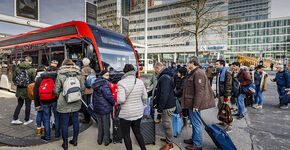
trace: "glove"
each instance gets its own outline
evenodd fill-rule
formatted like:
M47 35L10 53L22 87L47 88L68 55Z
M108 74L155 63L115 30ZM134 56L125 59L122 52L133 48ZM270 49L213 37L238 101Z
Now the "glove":
M228 97L224 97L224 101L227 102L229 101L229 98Z

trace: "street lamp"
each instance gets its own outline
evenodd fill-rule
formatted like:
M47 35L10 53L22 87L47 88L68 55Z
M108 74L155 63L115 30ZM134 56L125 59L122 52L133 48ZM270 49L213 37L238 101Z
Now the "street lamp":
M148 0L145 0L145 30L143 31L145 31L144 35L145 33L144 37L145 35L144 39L144 43L145 49L144 53L145 57L144 58L145 62L145 66L144 73L147 74L148 66L147 54L148 48L147 38L147 34L148 18Z

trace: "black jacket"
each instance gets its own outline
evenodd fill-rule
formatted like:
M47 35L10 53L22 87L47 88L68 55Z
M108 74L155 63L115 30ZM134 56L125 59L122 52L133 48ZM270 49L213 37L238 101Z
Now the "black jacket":
M52 103L56 102L57 98L50 100L40 101L39 96L39 89L40 85L44 78L45 79L50 78L55 82L57 75L57 73L55 72L45 72L41 74L40 77L37 78L35 84L33 92L34 93L35 107L43 105L53 104Z
M232 76L230 72L228 71L226 71L225 76L225 80L224 82L220 81L221 82L217 83L217 87L219 84L219 91L217 91L217 94L220 96L228 97L231 96L232 88ZM220 78L220 75L218 75L217 78Z
M186 76L182 78L182 79L178 77L176 79L175 77L174 84L174 93L177 98L181 98L183 93L184 85L186 78Z
M176 100L174 96L174 84L173 79L172 79L170 70L167 68L166 68L162 71L161 71L157 77L158 81L155 90L154 88L153 102L153 106L158 109L157 110L160 114L165 109L169 109L175 107L176 105ZM152 96L153 91L148 92L148 96Z

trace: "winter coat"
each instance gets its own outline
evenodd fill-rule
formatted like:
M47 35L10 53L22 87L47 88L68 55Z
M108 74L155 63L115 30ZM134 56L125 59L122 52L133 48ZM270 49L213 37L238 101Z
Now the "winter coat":
M80 110L81 108L82 102L80 101L75 102L71 103L67 103L64 98L63 93L63 85L68 75L69 76L77 76L77 77L80 82L81 93L84 89L84 84L82 79L81 78L81 74L80 69L76 66L62 66L58 72L57 78L55 82L54 92L58 98L57 103L57 111L60 113L65 113L76 112Z
M284 70L285 71L279 72L277 72L275 78L273 79L276 83L278 86L282 86L288 88L290 88L290 76L288 72Z
M40 106L43 104L46 105L51 104L55 102L56 102L57 98L50 100L43 100L41 101L39 97L39 88L43 79L47 79L50 78L55 82L57 75L57 73L55 72L42 72L44 73L40 74L40 77L36 78L36 80L33 92L34 93L35 107Z
M217 91L217 94L220 96L228 97L231 96L232 86L232 78L231 73L227 70L225 73L225 81L223 82L224 81L219 81L219 82L218 84L218 80L215 81L217 82L216 85L217 86L218 86L220 87L215 89L218 90L219 88L219 91ZM222 75L218 74L217 74L217 79Z
M98 77L94 82L92 85L92 89L94 90L93 95L93 103L94 111L98 114L103 115L108 114L113 111L113 106L115 105L115 101L112 94L111 90L109 86L109 82L105 78L101 77Z
M174 84L174 93L177 98L181 98L182 96L183 91L186 78L186 76L182 78L177 77L176 79L175 77Z
M207 67L205 72L207 77L210 78L214 78L215 74L215 68L212 66L208 66L210 67Z
M263 71L262 74L262 76L260 84L260 91L264 92L265 90L266 92L266 88L268 75L267 73ZM252 77L252 81L255 81L255 71L252 71L251 76L252 74L251 79Z
M186 79L181 100L181 105L183 109L190 109L197 108L200 110L204 110L210 108L215 107L215 104L213 92L211 87L205 74L200 68L195 68L197 69L192 70L186 78Z
M82 75L82 79L85 85L86 83L86 79L89 73L90 75L91 71L92 73L96 75L96 74L94 70L95 69L93 69L89 66L83 66L82 71L81 69ZM89 88L85 87L85 89L83 93L84 95L88 94L92 94L93 93L93 89L91 88Z
M36 74L36 70L35 69L31 67L30 63L23 61L25 62L20 63L15 69L14 73L13 74L13 80L15 77L17 72L21 70L19 69L27 69L30 80L30 83L33 83L35 79ZM26 87L22 88L23 87L17 87L16 90L16 97L19 98L21 97L23 99L27 99L28 97L28 92Z
M131 71L126 73L118 83L117 101L119 105L120 103L121 108L120 112L119 117L126 120L136 120L142 117L143 115L143 105L142 101L148 104L147 100L148 96L147 97L146 89L142 80L136 78L136 74L135 71Z
M237 78L240 83L241 86L246 86L252 83L252 80L248 73L244 70L242 69L240 69L239 74L238 72Z
M151 79L150 80L146 85L148 87L152 86L154 89L156 87L157 83L156 73L154 72L152 75Z
M169 69L167 68L163 68L159 73L157 76L158 81L156 86L157 87L148 93L150 97L153 93L153 106L158 109L157 110L160 114L165 109L169 109L175 107L176 105L176 99L174 96L174 82L172 76L171 78L171 73ZM154 93L153 91L154 90Z
M174 77L176 75L177 71L177 69L173 67L168 67L168 68L170 71L171 76Z
M240 84L237 78L237 76L238 72L232 71L231 75L232 73L232 95L231 96L236 98L240 95L241 91L240 92L241 88L240 90Z

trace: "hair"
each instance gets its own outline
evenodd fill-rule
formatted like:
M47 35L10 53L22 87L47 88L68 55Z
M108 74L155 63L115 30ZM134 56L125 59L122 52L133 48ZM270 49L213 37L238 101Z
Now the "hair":
M53 60L52 59L51 64L58 64L58 61L57 60Z
M187 69L185 67L181 67L178 69L178 73L179 73L183 76L185 76L187 73Z
M66 66L64 65L70 66L74 66L76 64L70 59L64 59L62 63L62 66Z
M26 62L32 62L32 57L28 56L26 56L25 59Z
M215 62L219 62L221 66L222 65L225 66L225 61L223 60L218 60Z
M46 70L46 66L44 65L40 65L39 67L38 65L37 72L41 72Z
M154 67L162 67L160 68L164 67L164 64L160 62L158 62L154 64Z
M90 64L90 60L87 58L83 58L82 62L84 66L86 66Z
M195 66L199 66L200 65L199 62L198 57L194 56L190 56L192 57L188 57L188 61L189 63L193 63Z
M132 71L135 71L135 69L133 65L131 64L126 64L123 70L124 74L125 73Z
M258 65L257 68L257 70L260 69L264 68L263 65Z
M171 62L171 67L174 67L172 66L177 64L175 62Z
M235 62L233 63L232 64L232 65L239 66L240 68L240 63L239 62Z

